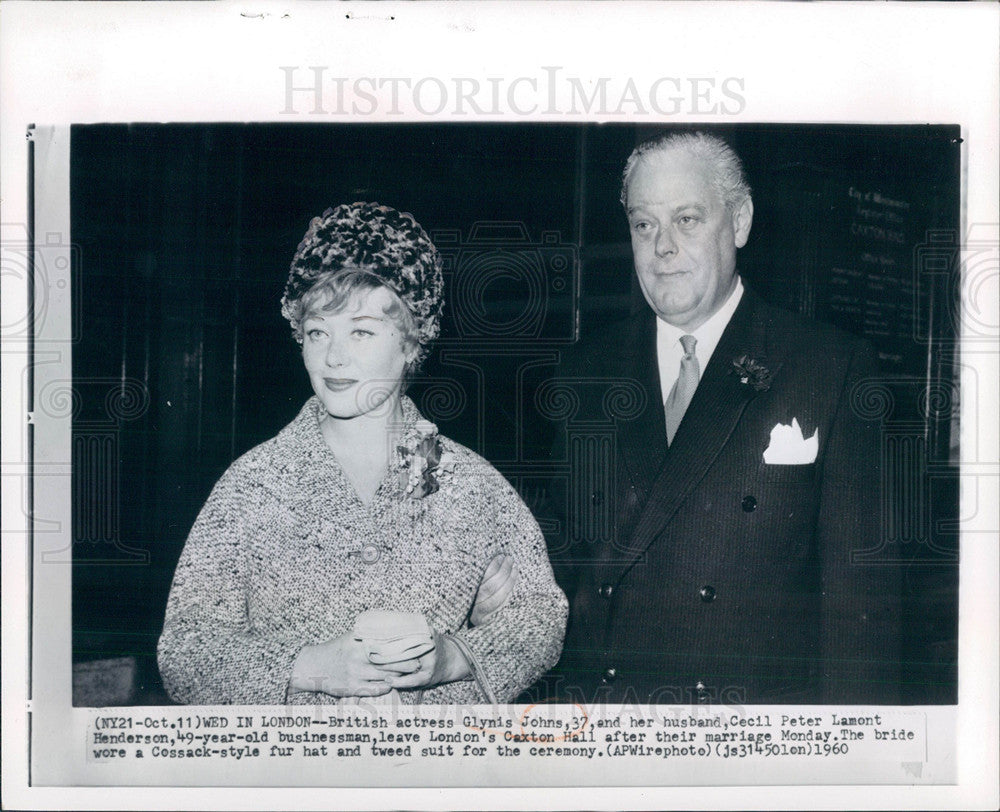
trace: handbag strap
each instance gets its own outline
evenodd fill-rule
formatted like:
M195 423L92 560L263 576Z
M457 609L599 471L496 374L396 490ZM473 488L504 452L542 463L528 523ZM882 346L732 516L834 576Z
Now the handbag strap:
M481 692L486 698L489 704L494 705L498 704L496 697L491 687L484 671L474 653L464 639L457 635L443 635L455 643L468 663L473 676Z

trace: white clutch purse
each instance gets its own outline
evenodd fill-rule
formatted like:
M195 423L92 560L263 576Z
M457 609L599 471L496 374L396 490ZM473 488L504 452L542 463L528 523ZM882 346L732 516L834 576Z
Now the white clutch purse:
M354 638L364 644L368 652L368 659L372 664L383 665L417 658L431 651L435 646L432 630L425 617L418 614L388 610L368 610L357 616L354 628Z

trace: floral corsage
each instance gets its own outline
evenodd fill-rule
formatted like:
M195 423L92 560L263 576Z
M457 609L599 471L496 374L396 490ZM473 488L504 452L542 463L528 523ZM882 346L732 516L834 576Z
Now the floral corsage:
M733 370L738 376L741 385L748 386L757 392L767 391L770 387L772 379L772 374L770 370L755 359L745 354L732 360Z
M422 420L416 423L413 428L414 437L410 438L410 442L397 446L401 479L405 493L410 498L417 499L425 497L438 491L442 482L454 471L455 455L443 449L436 425L428 421Z

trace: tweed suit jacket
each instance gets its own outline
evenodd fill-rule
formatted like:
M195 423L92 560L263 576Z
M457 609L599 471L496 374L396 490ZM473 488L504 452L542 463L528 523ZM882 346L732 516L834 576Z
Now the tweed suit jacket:
M557 661L565 629L566 599L555 585L540 530L513 487L484 459L449 438L438 435L443 451L453 456L453 472L441 475L440 490L418 499L405 494L398 470L389 469L368 505L359 499L320 431L321 402L312 396L295 419L276 436L239 457L216 484L191 531L175 571L158 648L158 660L165 688L175 701L187 704L325 704L351 701L317 691L288 691L293 664L301 648L337 638L353 630L357 616L370 608L422 613L435 630L461 638L472 655L470 665L481 681L465 680L443 684L424 691L402 690L391 701L434 704L481 703L489 700L481 685L488 685L499 702L509 701ZM468 616L488 564L500 552L514 559L521 574L505 605L486 624L472 627ZM411 401L404 396L402 446L414 447L422 417Z
M880 543L880 425L858 408L858 383L878 376L876 358L867 344L837 330L770 307L748 288L713 354L671 446L667 447L655 343L655 318L651 311L616 325L580 347L560 369L559 379L578 389L579 415L611 420L609 469L596 473L584 450L600 446L575 439L570 426L556 443L556 456L570 461L570 476L552 488L561 531L549 548L558 578L571 599L571 615L563 656L555 673L555 690L563 700L653 703L894 703L898 697L899 579L894 567L872 563ZM762 461L773 428L795 418L807 437L818 431L818 452L812 464L771 465ZM732 361L747 355L771 373L767 389L742 381ZM603 381L630 385L636 394L615 416Z

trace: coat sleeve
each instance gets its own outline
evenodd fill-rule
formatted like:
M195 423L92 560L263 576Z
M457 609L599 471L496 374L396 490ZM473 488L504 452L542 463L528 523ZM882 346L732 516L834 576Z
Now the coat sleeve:
M514 558L518 573L518 580L507 602L486 625L464 629L456 635L467 647L472 660L470 665L482 681L488 684L499 703L510 702L556 663L561 653L568 611L567 600L555 581L542 534L530 511L507 481L497 471L490 471L491 481L489 489L492 504L485 513L484 520L492 539L483 549L499 550ZM484 572L490 561L481 561L480 573Z
M284 704L293 662L304 643L298 640L267 636L254 629L247 614L245 548L245 519L255 507L248 478L238 475L235 465L218 481L191 530L176 569L167 604L164 626L157 650L160 673L168 694L176 701L187 704Z
M824 455L817 532L820 567L823 694L827 703L848 704L893 704L898 701L901 636L899 565L880 550L884 543L881 497L886 472L881 465L881 421L867 418L861 406L859 384L879 379L876 357L867 345L861 345L852 356Z

